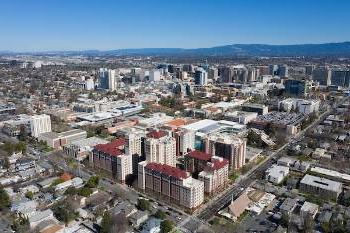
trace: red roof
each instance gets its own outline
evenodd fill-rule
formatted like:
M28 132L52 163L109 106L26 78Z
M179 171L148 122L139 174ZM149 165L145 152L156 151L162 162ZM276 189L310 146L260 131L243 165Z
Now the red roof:
M206 153L201 151L195 150L194 150L190 152L185 156L189 156L189 157L204 161L210 161L210 160L212 156L212 155Z
M154 138L158 139L162 137L167 136L167 132L165 131L157 131L155 130L150 132L147 134L148 139L149 138Z
M99 144L94 147L94 149L104 153L108 154L112 156L119 156L123 154L120 147L124 146L126 142L125 143L125 139L121 138L119 139L117 139L109 143L105 144Z
M189 177L188 173L181 169L164 164L156 163L149 163L144 167L147 169L153 170L166 175L168 176L175 177L179 179L184 179Z
M212 159L210 163L213 165L211 167L207 166L212 170L217 170L222 168L229 164L229 161L227 159L223 159L224 158L220 159Z

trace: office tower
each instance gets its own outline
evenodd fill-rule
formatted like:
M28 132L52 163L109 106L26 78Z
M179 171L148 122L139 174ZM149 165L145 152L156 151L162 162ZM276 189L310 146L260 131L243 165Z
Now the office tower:
M233 68L229 67L220 67L219 70L219 74L221 78L221 82L224 83L232 83L233 81Z
M161 77L160 79L161 74L160 70L153 70L149 72L149 81L153 82L157 82L160 81Z
M51 132L51 120L49 115L43 114L41 115L36 115L32 116L30 124L31 128L31 133L32 137L36 137L37 138L40 134L44 133Z
M166 164L170 166L176 166L176 142L174 138L169 136L167 132L163 131L152 131L146 135L145 145L145 149L146 161L149 162L153 162L162 164Z
M100 68L98 74L99 72L99 87L102 89L104 89L112 91L116 90L117 85L116 80L115 70L104 68Z
M306 66L305 67L305 74L308 75L312 75L315 68L315 65L308 65Z
M278 75L278 65L269 65L269 75L276 76L274 75Z
M193 65L189 64L184 64L182 68L183 70L183 71L191 73L195 70L194 69Z
M285 91L286 94L294 96L305 96L309 90L307 88L306 80L301 80L289 79L284 81Z
M207 136L204 141L205 145L205 152L209 154L224 158L229 160L230 168L232 170L236 170L241 168L245 164L246 150L246 141L234 135L225 133L217 133Z
M175 68L174 65L170 64L167 66L167 68L169 73L174 73L175 72Z
M193 209L199 206L203 203L204 199L204 183L196 179L192 178L190 174L178 168L169 166L165 164L151 163L145 161L140 163L139 162L138 175L138 187L143 190L154 193L158 196L162 196L173 203L177 204L189 209Z
M288 66L286 65L279 65L278 68L278 76L286 78L284 77L288 77Z
M258 69L254 67L249 67L247 73L248 71L247 76L247 80L248 82L252 82L256 81L259 76L259 69Z
M195 84L198 85L204 86L207 85L208 79L208 73L202 68L198 68L195 72Z
M350 70L333 70L331 74L331 84L337 86L348 88L350 87Z
M331 70L327 67L319 67L315 69L314 69L312 77L313 80L319 82L320 85L327 86L331 85Z
M208 78L213 80L216 81L218 77L218 69L216 68L209 68L208 73Z

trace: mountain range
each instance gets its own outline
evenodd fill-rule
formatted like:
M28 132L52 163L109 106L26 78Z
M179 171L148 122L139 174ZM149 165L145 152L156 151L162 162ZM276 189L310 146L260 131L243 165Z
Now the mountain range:
M308 44L282 45L254 44L236 44L212 47L208 48L183 49L181 48L148 48L132 49L100 50L65 51L55 51L23 53L16 52L11 54L23 54L46 55L76 55L99 56L117 56L130 55L153 56L220 56L228 57L243 56L275 56L279 57L290 56L310 56L314 57L321 56L339 56L350 57L350 42L343 42L339 43ZM6 50L6 54L10 53Z

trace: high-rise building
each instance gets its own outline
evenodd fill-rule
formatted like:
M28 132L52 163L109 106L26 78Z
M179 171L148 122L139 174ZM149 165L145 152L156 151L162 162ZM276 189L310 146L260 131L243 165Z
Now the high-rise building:
M39 135L43 133L51 132L51 120L49 115L43 114L41 115L36 115L32 116L30 124L31 128L31 133L32 137L34 137L38 138Z
M331 84L337 86L348 88L350 87L350 70L332 70L331 77Z
M149 162L153 162L162 164L166 164L175 167L176 165L176 142L174 138L168 135L168 133L164 131L152 131L146 135L145 145L145 149L146 161Z
M218 76L218 69L216 68L209 68L208 73L208 78L214 80L214 81L217 80Z
M274 75L278 75L278 65L269 65L269 75L276 76Z
M320 85L327 86L331 85L331 70L327 67L319 67L315 69L314 69L312 77L313 80L319 82Z
M293 96L304 96L306 95L308 91L306 82L308 82L305 80L288 79L284 81L285 91L286 94Z
M161 76L160 78L161 74L160 70L151 70L149 73L149 81L154 82L159 82L161 78Z
M305 68L305 74L308 75L312 75L315 68L315 65L306 65Z
M85 89L88 90L93 90L95 87L94 81L91 77L89 80L88 78L85 82Z
M229 134L225 133L215 133L211 134L205 138L205 152L209 154L224 158L228 160L230 165L230 170L236 170L241 168L245 164L246 150L246 141L234 135Z
M100 68L98 74L99 72L99 87L102 89L110 90L112 91L116 90L117 84L115 70L104 68Z
M125 140L121 139L116 140L106 144L99 144L94 147L93 151L93 159L92 164L93 162L94 167L107 171L109 173L119 181L123 183L126 180L127 176L133 174L132 161L132 156L124 153Z
M204 182L205 193L210 194L210 195L220 190L224 189L228 181L229 167L229 161L223 158L215 156L213 156L210 161L206 165L203 170L198 174L198 178L199 180Z
M194 75L195 80L195 84L198 85L204 86L207 85L208 79L208 73L202 68L198 68L195 72L195 77Z
M278 68L278 74L280 77L284 77L284 78L289 76L288 73L288 66L286 65L279 65Z
M139 188L148 192L152 192L169 200L174 203L189 209L195 209L203 203L204 199L204 182L198 180L191 177L190 174L178 168L174 167L164 164L154 163L150 163L146 161L139 163L138 174L138 184Z

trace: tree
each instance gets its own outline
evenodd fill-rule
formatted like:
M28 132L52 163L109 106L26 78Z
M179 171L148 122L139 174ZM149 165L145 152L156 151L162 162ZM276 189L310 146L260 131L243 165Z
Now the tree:
M145 211L148 210L146 211L150 210L150 205L149 201L148 201L144 199L139 199L138 202L137 207L141 210Z
M28 137L28 134L25 126L23 125L20 126L20 130L19 137L18 135L19 140L24 142L27 141Z
M314 228L315 225L314 220L311 215L308 214L305 218L304 221L304 232L306 233L313 232Z
M94 176L90 177L85 186L89 188L96 188L98 186L99 182L99 180L100 180L98 176Z
M10 162L8 157L5 157L3 164L3 168L8 169L10 168Z
M25 193L25 197L26 197L31 200L32 200L34 195L32 191L28 191Z
M65 191L65 195L70 195L71 196L76 195L78 191L77 190L75 187L71 187L67 188L67 190Z
M100 233L109 233L111 229L113 222L112 218L109 212L107 210L103 215L102 221L101 222L101 226Z
M174 223L172 221L168 220L163 220L161 223L160 227L161 231L161 233L166 233L171 232L174 227Z
M79 189L78 194L85 197L89 197L92 193L93 192L90 188L86 187L82 187L84 188Z
M9 207L10 207L11 203L9 195L7 193L1 185L0 188L0 210L3 210Z
M54 214L57 219L64 222L66 224L67 224L71 221L79 216L78 212L75 212L71 205L69 205L66 203L57 203L57 204L53 209Z
M162 211L160 210L156 210L158 211L154 214L154 218L155 217L159 219L163 219L162 220L166 218L166 214Z

